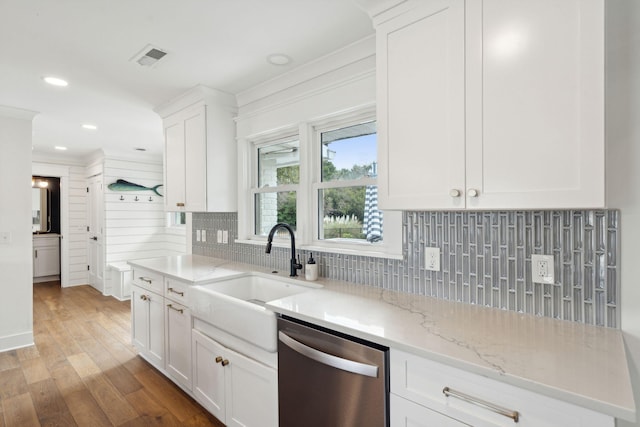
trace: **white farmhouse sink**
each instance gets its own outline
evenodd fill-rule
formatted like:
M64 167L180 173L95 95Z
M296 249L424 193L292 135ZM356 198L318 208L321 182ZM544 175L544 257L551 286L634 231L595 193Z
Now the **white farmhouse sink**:
M270 352L275 352L277 348L277 330L275 313L264 307L265 303L293 295L309 291L323 286L291 279L277 278L257 273L246 274L208 284L195 286L190 291L190 296L193 316L205 321L220 329Z

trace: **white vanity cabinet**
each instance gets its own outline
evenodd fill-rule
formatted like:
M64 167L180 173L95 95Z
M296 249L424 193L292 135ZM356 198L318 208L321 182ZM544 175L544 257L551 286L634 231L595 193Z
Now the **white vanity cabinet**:
M34 235L33 240L33 276L36 282L40 278L49 278L52 276L59 276L60 272L60 236L56 234L46 234L42 235Z
M612 427L616 424L614 418L594 411L519 388L513 386L395 349L391 349L390 358L390 409L391 427L410 426L455 426L470 425L478 427L504 427L517 425L524 427Z
M278 427L278 390L276 369L261 363L226 347L195 329L192 337L194 376L193 393L197 401L227 426L240 427Z
M505 0L464 1L460 0L410 0L373 17L377 35L377 71L379 171L379 205L385 209L419 210L434 209L488 209L589 208L604 206L604 0L529 0L516 2Z
M159 109L159 113L163 118L165 141L165 154L164 158L165 172L165 211L211 212L231 212L237 210L236 169L237 148L235 142L235 98L230 95L204 87L198 87L170 104Z

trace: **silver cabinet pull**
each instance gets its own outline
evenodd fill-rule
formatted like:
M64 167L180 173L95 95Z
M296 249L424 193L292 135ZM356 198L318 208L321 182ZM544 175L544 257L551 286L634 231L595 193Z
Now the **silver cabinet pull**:
M377 378L378 374L378 366L365 364L347 359L342 358L325 353L308 346L298 341L279 331L279 340L285 345L302 355L326 365L349 372L366 376Z
M167 289L170 292L177 294L181 296L184 296L184 292L174 290L174 288L170 287Z
M143 276L139 277L139 280L143 281L150 284L152 283L152 279L145 277L141 277Z
M512 419L515 423L519 423L519 412L508 409L502 407L486 401L452 389L449 387L444 387L443 394L448 397L454 397L467 402L474 405L479 406L504 416Z
M171 309L180 313L181 314L183 314L184 310L185 309L180 309L175 307L171 304L168 304L167 307Z

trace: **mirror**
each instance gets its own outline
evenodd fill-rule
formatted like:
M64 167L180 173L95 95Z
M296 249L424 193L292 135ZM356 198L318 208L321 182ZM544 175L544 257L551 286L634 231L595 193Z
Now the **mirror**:
M47 232L51 231L50 212L50 200L48 188L37 188L32 188L32 232L36 233L39 232Z

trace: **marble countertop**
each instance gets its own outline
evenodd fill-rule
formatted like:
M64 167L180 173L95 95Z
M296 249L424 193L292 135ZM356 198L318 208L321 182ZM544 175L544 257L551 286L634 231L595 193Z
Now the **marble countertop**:
M394 348L403 350L465 370L630 421L635 418L635 407L621 330L593 326L443 300L321 278L316 282L324 287L267 303L268 308L279 313ZM219 279L224 276L252 271L271 273L270 269L195 255L184 255L129 262L136 265L196 284ZM287 272L279 272L284 278Z

